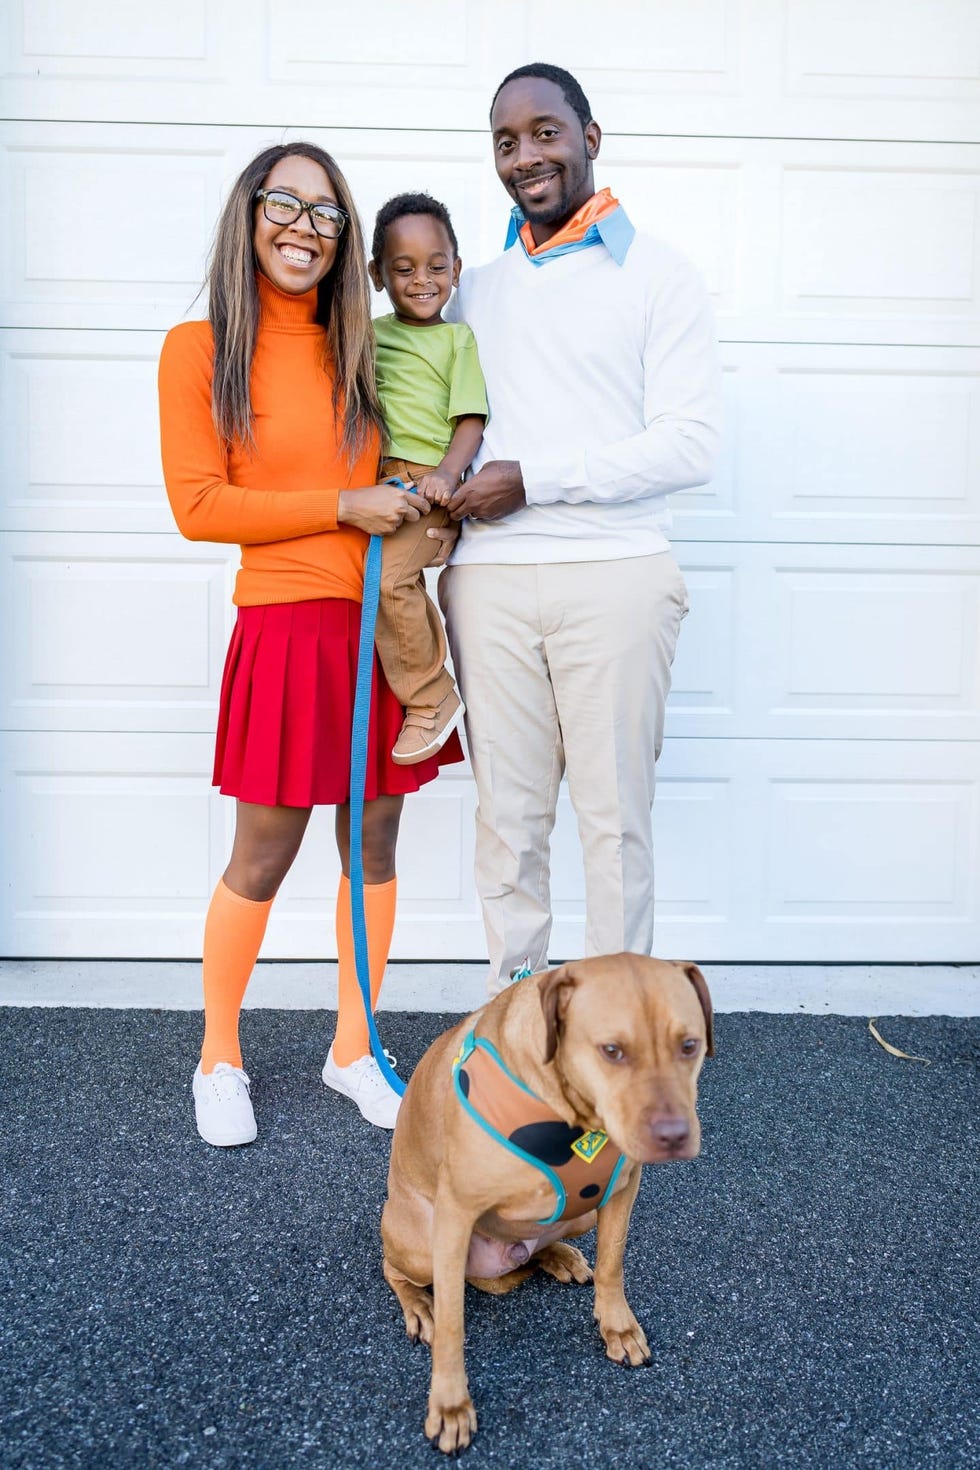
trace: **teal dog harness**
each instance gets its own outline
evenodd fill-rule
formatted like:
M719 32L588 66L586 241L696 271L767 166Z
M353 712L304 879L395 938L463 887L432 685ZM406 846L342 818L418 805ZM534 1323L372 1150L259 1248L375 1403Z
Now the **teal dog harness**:
M556 1207L551 1216L536 1223L543 1225L574 1219L604 1205L610 1196L626 1159L613 1149L605 1132L582 1130L566 1123L508 1069L493 1044L469 1031L451 1067L455 1093L465 1111L497 1143L541 1172L555 1191Z

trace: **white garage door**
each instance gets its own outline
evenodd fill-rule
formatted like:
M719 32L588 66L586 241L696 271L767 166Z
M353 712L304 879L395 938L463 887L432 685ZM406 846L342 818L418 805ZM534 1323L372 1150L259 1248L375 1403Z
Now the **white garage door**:
M230 180L261 145L309 135L338 155L367 219L391 191L424 186L448 202L471 262L499 249L508 205L489 164L485 111L496 83L511 67L542 56L578 73L605 131L599 182L612 184L637 222L674 238L702 267L716 302L728 381L728 451L714 484L676 498L675 542L694 597L678 660L657 807L658 951L709 959L975 960L980 949L980 5L970 0L657 0L592 7L581 0L428 0L413 6L328 0L173 0L156 8L110 0L18 0L8 11L2 199L2 610L3 952L12 955L196 955L205 907L227 855L232 805L212 795L208 781L218 680L230 622L233 561L223 549L184 543L173 529L159 481L154 368L164 330L196 304L209 234ZM485 947L471 877L472 786L465 772L448 775L408 803L400 858L401 904L394 952L403 957L481 957ZM274 914L266 954L329 954L336 867L328 813L321 813ZM563 807L555 839L556 956L581 949L583 889L573 820Z

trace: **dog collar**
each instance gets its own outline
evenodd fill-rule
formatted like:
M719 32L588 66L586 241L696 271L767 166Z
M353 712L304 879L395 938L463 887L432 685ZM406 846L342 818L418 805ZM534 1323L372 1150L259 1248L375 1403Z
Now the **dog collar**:
M556 1194L556 1207L550 1218L536 1222L542 1226L573 1219L606 1204L626 1158L614 1150L605 1132L574 1128L556 1114L506 1066L493 1044L469 1031L451 1065L455 1093L464 1109L493 1140L544 1174Z

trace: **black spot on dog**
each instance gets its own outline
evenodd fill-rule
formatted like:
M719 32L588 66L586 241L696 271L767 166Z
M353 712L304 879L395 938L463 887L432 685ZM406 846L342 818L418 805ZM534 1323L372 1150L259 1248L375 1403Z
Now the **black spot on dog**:
M558 1167L567 1162L572 1156L571 1144L581 1136L581 1129L572 1127L558 1119L553 1122L538 1122L519 1127L509 1135L510 1141L529 1155L552 1167Z
M593 1183L587 1185L579 1191L580 1198L589 1199L593 1198L600 1193L600 1185Z
M469 1097L470 1085L470 1080L468 1075L464 1068L460 1067L457 1071L457 1080L461 1091L465 1097Z

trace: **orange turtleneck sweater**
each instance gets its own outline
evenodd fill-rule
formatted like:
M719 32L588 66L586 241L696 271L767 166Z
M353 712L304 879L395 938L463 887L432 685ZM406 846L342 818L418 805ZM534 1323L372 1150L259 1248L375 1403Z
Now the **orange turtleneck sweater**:
M377 483L381 445L375 434L353 464L342 451L334 421L331 378L323 362L325 329L315 322L316 290L298 297L285 295L259 274L260 322L250 378L256 449L251 455L237 445L227 452L216 434L211 411L213 340L208 321L186 322L170 330L164 342L159 367L162 460L167 492L179 530L191 540L241 544L241 560L233 601L239 606L335 597L361 601L366 535L336 521L340 490Z

